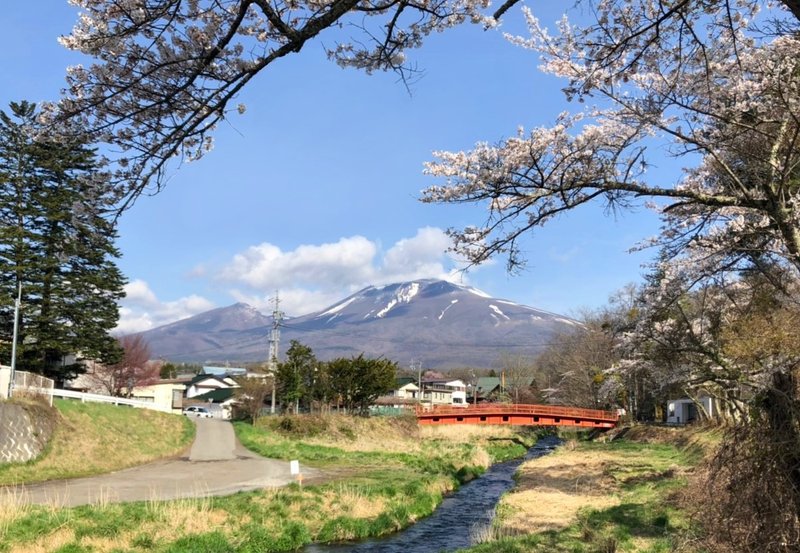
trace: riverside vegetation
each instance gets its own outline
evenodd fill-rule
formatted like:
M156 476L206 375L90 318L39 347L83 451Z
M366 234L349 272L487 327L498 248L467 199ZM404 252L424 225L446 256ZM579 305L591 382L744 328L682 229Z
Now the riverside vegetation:
M621 440L608 442L579 440L577 436L568 437L564 446L551 455L529 461L519 469L516 488L504 496L498 506L494 525L479 538L487 543L468 549L470 553L536 553L553 552L588 553L643 552L651 553L713 551L703 546L703 528L698 524L695 509L697 488L702 478L702 462L718 445L720 433L715 430L695 429L674 429L642 426L633 428Z
M419 429L414 418L361 418L334 416L264 418L257 427L237 422L236 432L243 445L262 455L280 459L295 459L324 471L326 480L308 485L241 493L225 497L115 504L102 503L67 509L55 505L31 506L11 489L0 501L0 552L16 553L35 551L81 552L90 551L155 551L169 553L202 551L206 553L292 551L311 541L327 542L358 539L392 533L433 512L447 492L482 473L491 463L522 455L537 439L536 432L500 427Z
M538 438L534 431L504 427L417 427L414 419L322 416L264 418L257 427L236 423L236 432L243 445L265 456L287 460L296 459L325 473L322 481L223 497L114 504L103 503L68 509L56 505L31 506L12 488L0 494L0 551L11 553L56 551L66 553L95 551L189 553L292 551L309 542L356 540L393 533L432 513L446 492L482 473L489 464L522 455ZM695 469L720 438L716 432L635 427L621 441L591 442L572 434L554 454L525 463L518 472L518 485L499 502L495 524L476 538L487 542L469 550L473 553L561 552L594 553L622 551L652 552L713 550L702 548L702 530L693 520L689 483L697 479ZM76 404L59 404L62 413L95 409L138 414L142 412ZM45 463L55 450L55 445L38 463ZM90 447L85 458L91 465Z

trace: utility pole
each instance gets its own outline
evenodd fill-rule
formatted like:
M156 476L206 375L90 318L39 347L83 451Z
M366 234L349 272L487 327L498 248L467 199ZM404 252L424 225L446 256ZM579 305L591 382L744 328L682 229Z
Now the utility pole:
M274 299L274 309L272 315L273 319L272 328L269 340L268 369L273 379L270 414L275 414L276 410L275 406L276 402L276 383L278 364L278 357L280 338L280 327L283 315L279 308L280 299L277 290Z
M423 388L421 380L422 370L422 360L419 361L412 359L410 366L412 371L416 370L418 377L418 389L419 387L418 395L419 393L418 401L420 406L422 406L424 397Z
M12 397L14 389L16 365L16 354L18 337L19 315L21 300L21 294L22 284L20 280L18 283L18 293L15 302L14 317L13 328L12 349L10 371L10 379L8 391L8 398Z

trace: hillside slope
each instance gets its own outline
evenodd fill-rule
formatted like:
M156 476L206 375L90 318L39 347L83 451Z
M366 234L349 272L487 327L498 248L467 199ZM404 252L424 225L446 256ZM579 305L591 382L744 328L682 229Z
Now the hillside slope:
M293 339L310 346L321 360L364 353L371 356L383 356L405 365L417 360L428 368L440 368L493 366L501 354L507 353L534 356L549 342L554 334L574 329L580 324L566 317L490 296L474 288L437 280L419 280L383 286L370 286L318 312L284 320L281 331L281 355ZM176 361L205 362L234 362L261 361L266 359L271 320L248 305L239 303L229 307L217 309L143 333L154 355Z

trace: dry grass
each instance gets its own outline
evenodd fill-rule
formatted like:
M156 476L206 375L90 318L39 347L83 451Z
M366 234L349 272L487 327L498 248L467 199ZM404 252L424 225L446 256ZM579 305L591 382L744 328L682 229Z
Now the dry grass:
M338 514L360 519L371 519L376 517L382 513L386 506L386 500L382 497L369 497L357 488L343 483L333 490L328 490L323 496L324 503L323 510L332 518Z
M515 491L505 496L501 503L499 524L502 531L508 534L527 533L565 527L573 522L579 510L586 508L605 508L617 504L618 500L614 495L616 487L613 479L605 475L605 468L616 459L613 455L596 452L586 452L565 449L553 454L530 461L521 467L517 486Z
M415 421L412 426L408 421L385 417L362 418L338 415L328 415L324 417L327 428L322 435L303 438L304 442L315 445L334 446L346 451L414 452L419 451L419 435Z
M0 537L5 536L10 525L19 519L27 515L30 509L30 504L24 491L14 487L0 489Z
M226 511L212 509L210 498L189 498L166 502L152 500L147 503L147 510L152 515L154 520L143 524L134 530L123 532L113 536L84 536L79 540L82 547L87 550L100 553L127 550L135 537L139 535L148 535L155 543L161 540L168 541L174 539L176 532L181 535L203 533L212 529L225 527L229 521L229 515ZM76 541L76 534L74 528L61 528L46 534L31 542L20 544L10 549L10 553L39 553L51 552ZM104 507L101 494L98 499L98 506Z
M174 537L176 530L183 534L190 534L206 532L214 528L220 528L226 526L229 521L229 514L225 511L218 509L213 509L210 498L187 498L168 502L152 500L148 502L148 511L154 515L155 522L147 524L136 532L143 532L153 537L155 541ZM130 542L127 538L122 545Z
M65 546L74 540L74 531L67 529L59 529L42 537L34 542L13 546L8 553L49 553L57 550Z
M420 436L424 438L446 440L455 443L467 443L479 441L480 439L499 438L510 438L514 437L517 431L512 427L507 426L471 425L429 425L420 427Z

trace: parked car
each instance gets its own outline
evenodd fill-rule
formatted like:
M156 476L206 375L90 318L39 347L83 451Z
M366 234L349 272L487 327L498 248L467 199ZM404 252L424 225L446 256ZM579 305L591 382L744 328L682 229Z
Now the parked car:
M186 416L191 416L203 418L211 418L212 416L211 412L207 408L199 406L190 406L182 409L182 414Z

